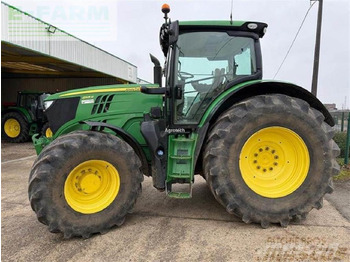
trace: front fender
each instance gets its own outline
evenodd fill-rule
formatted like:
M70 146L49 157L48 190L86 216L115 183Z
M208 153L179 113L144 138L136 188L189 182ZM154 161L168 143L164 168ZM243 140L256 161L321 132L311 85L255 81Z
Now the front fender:
M147 159L140 145L134 137L121 128L113 125L102 122L84 121L82 121L81 124L85 124L89 126L91 130L100 131L102 132L105 128L112 130L114 133L131 146L139 157L142 164L142 169L143 173L147 176L150 176L150 172L148 164Z

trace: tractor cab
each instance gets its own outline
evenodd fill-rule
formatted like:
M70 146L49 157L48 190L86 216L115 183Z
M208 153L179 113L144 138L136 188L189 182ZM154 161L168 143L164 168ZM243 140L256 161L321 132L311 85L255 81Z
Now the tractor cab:
M40 92L19 92L17 98L17 106L23 108L28 111L28 112L33 120L33 121L42 120L45 118L43 111L43 100L49 96L49 94Z
M171 22L167 15L171 9L166 4L161 8L166 22L160 28L160 44L166 60L163 72L165 77L164 87L154 90L154 88L142 88L143 93L156 94L164 93L165 102L163 110L164 120L162 127L150 128L150 125L161 125L159 120L154 121L150 120L143 123L141 129L149 145L154 151L154 162L158 164L156 170L159 174L152 175L155 188L164 189L164 178L166 182L166 189L169 196L183 198L191 197L191 192L193 177L199 154L197 147L207 130L208 125L200 122L214 100L227 90L234 86L249 81L262 79L262 60L259 40L265 33L268 24L256 22L224 21L199 21L181 22L177 21ZM155 65L154 70L154 82L162 86L161 76L162 72L158 61L152 55L152 60ZM172 192L172 184L189 184L189 189L186 193L182 192ZM153 130L156 134L151 138L149 130ZM167 152L167 159L162 155Z
M261 79L262 75L261 55L259 43L259 37L254 33L242 34L242 31L235 31L241 27L235 28L227 22L223 22L224 26L221 26L219 21L217 28L209 28L205 27L201 28L201 22L196 23L179 23L180 28L177 42L170 46L167 56L169 57L169 66L172 70L167 71L167 81L166 85L174 91L169 102L172 109L171 123L174 125L183 125L188 126L197 125L206 109L211 102L234 82L236 84L242 81Z
M267 27L266 23L231 21L209 21L171 22L167 15L170 11L169 6L165 4L162 8L164 14L165 22L160 29L160 43L166 59L164 71L167 108L167 122L170 127L196 128L207 108L215 98L227 89L242 82L262 79L262 61L259 38L263 37ZM159 75L156 71L154 76ZM155 67L155 71L159 69Z

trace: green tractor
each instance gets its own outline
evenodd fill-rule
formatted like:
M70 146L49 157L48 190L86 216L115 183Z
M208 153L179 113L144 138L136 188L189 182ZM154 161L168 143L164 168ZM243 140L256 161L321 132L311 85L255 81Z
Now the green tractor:
M24 91L22 92L18 92L17 97L17 103L9 103L3 106L2 111L2 137L6 142L16 143L25 142L29 140L31 136L38 132L42 132L43 135L47 136L51 136L52 134L50 129L45 115L43 111L43 100L49 96L49 94L41 92L36 92Z
M33 141L39 155L32 168L29 180L29 199L39 221L48 226L50 232L62 232L65 238L76 236L87 238L95 233L104 232L116 225L121 226L140 194L143 175L152 177L154 187L172 198L191 198L195 173L203 176L215 198L229 213L237 215L246 223L259 223L264 228L276 223L286 227L292 219L303 219L312 208L321 208L323 196L332 192L332 176L340 171L335 159L340 150L333 140L333 119L321 102L305 89L290 83L262 80L262 59L259 39L264 36L268 24L258 22L224 21L210 21L170 22L166 14L170 11L168 5L162 5L165 21L160 30L160 42L166 61L163 70L157 59L151 55L151 59L154 64L154 85L116 85L92 87L63 92L52 95L45 100L45 109L53 134L52 138L34 136ZM162 86L162 73L166 83Z

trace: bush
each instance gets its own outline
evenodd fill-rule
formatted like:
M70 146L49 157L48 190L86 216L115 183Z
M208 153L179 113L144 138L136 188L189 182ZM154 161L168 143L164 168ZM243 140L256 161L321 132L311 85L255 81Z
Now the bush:
M338 145L341 151L339 158L340 157L344 158L345 156L346 140L347 133L345 132L337 132L334 137L333 140L334 138L334 140ZM350 157L350 153L349 151L349 155Z

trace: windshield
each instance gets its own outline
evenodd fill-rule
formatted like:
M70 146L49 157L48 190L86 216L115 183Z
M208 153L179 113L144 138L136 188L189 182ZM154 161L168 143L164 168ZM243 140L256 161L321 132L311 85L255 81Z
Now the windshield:
M183 87L184 93L182 99L177 100L175 104L176 107L175 122L181 124L193 124L198 123L205 109L215 97L223 91L227 83L243 76L248 76L256 73L256 65L254 43L252 38L245 37L231 36L224 32L190 32L180 35L177 43L174 70L175 68L175 85L179 85Z

